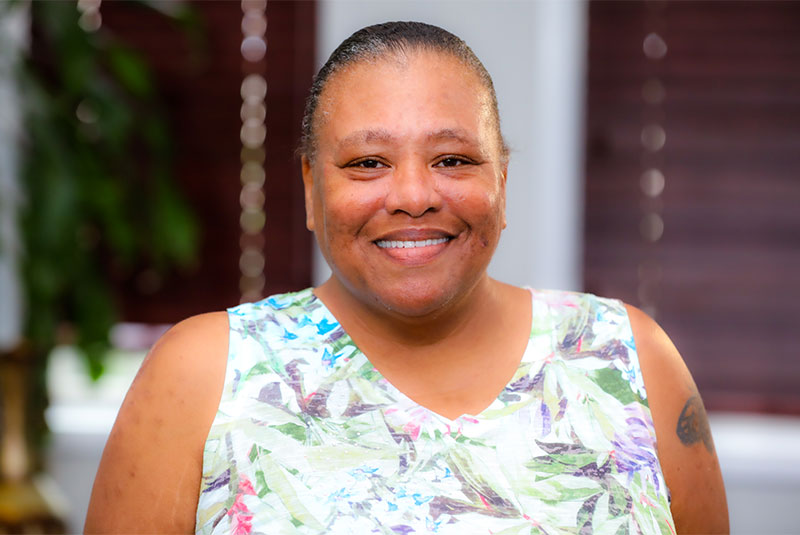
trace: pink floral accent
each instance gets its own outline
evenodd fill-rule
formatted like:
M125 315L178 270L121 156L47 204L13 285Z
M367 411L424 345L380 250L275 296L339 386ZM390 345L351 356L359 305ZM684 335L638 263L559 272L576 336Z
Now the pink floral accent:
M657 507L657 505L650 500L643 492L640 496L640 503L649 507Z
M244 494L255 495L256 493L250 481L243 475L241 474L239 484L239 492Z
M232 535L250 535L252 532L252 524L253 514L249 510L243 500L245 495L256 495L251 483L244 475L240 475L238 491L233 504L227 514L232 517L231 521Z
M417 406L408 412L409 421L403 425L403 431L409 435L415 442L418 439L421 431L422 425L431 418L429 411L421 406Z
M416 441L419 436L421 428L420 424L416 422L410 421L403 426L403 431L411 436L412 440Z

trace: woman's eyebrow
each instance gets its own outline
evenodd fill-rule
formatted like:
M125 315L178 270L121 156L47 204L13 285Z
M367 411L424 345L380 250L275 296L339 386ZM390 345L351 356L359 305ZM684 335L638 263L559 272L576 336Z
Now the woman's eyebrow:
M458 128L453 129L451 128L446 128L430 132L427 136L428 141L448 141L452 140L473 145L478 145L477 139L465 130Z
M382 143L393 144L397 143L399 138L386 129L365 129L352 132L340 140L337 145L340 149L356 145L367 143ZM479 145L478 140L466 130L458 128L445 128L432 131L425 135L426 141L430 142L445 141L456 141L476 146Z
M364 143L372 143L377 142L390 143L395 142L397 138L391 134L388 130L382 129L366 129L353 132L340 140L337 144L339 148L343 148Z

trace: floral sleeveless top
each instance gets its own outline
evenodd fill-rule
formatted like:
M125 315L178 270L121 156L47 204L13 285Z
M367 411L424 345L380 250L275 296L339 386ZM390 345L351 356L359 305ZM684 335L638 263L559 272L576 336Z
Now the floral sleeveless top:
M380 375L310 288L230 309L229 361L220 405L206 442L196 524L197 534L393 534L428 533L455 534L674 534L667 490L656 453L655 435L630 326L623 303L586 294L534 290L530 340L516 374L492 404L479 414L450 420L415 403Z

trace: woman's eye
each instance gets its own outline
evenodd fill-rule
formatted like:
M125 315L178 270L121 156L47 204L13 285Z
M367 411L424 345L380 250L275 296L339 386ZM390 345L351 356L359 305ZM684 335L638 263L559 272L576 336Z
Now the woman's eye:
M454 157L448 157L439 161L436 165L438 167L454 167L464 165L470 163L466 160L462 158Z
M352 163L352 167L371 169L381 168L386 166L383 163L377 160L373 159L366 159Z

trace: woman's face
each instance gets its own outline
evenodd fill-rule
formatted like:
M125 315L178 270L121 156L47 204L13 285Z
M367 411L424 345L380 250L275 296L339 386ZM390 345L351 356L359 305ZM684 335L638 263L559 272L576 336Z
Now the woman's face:
M323 91L316 116L316 151L313 163L303 160L308 229L313 230L337 282L363 304L415 318L435 313L467 296L483 278L505 224L505 166L488 94L475 73L458 60L445 54L425 51L355 63L332 77Z

